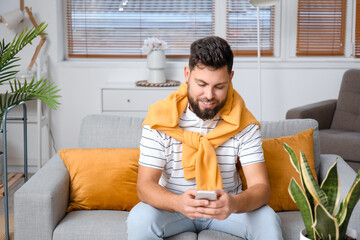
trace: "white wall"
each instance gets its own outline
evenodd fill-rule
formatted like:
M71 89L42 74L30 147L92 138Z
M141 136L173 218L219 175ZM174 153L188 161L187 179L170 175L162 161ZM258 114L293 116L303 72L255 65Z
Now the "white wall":
M77 147L79 128L82 119L86 114L100 113L101 99L101 87L109 81L133 82L146 79L147 73L145 59L133 60L114 60L110 61L100 60L63 61L64 57L63 44L64 35L62 13L62 4L60 0L25 0L25 5L31 6L37 21L46 21L49 25L47 29L48 37L46 52L50 58L50 78L62 89L59 109L51 113L51 125L57 149ZM309 61L281 58L267 60L263 59L262 66L262 86L261 90L257 75L257 64L256 59L245 60L236 58L234 66L235 74L233 81L235 89L242 95L249 109L259 118L260 114L260 93L262 100L262 120L280 120L285 118L286 111L291 108L313 102L337 97L343 73L346 69L359 67L359 62L343 59L327 61ZM183 67L187 64L186 60L180 61L167 61L167 79L179 80L183 81ZM0 34L1 38L11 39L16 32L6 29L5 25L0 23ZM29 62L35 47L30 48L23 52L23 56ZM4 4L5 0L0 0L0 10ZM29 155L31 159L36 157L32 151ZM29 164L34 164L33 159Z

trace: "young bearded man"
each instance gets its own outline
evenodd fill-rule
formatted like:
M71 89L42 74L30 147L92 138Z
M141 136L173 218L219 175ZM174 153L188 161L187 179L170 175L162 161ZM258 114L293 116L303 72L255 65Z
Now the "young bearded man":
M178 90L171 94L167 98L152 105L144 122L141 142L137 188L141 202L132 209L127 220L129 240L146 239L160 239L184 232L199 232L203 230L212 230L225 232L246 239L282 239L279 216L267 205L270 193L269 182L263 155L262 144L258 122L246 108L242 99L232 86L233 70L233 53L227 42L219 37L207 37L196 41L192 44L189 65L184 69L185 81ZM216 200L199 199L195 198L198 190L215 190ZM243 192L237 166L239 159L247 181L247 189Z

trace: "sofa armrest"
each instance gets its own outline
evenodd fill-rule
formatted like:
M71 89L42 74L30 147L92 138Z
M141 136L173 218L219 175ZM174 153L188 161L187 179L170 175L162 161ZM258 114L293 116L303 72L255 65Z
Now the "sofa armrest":
M321 162L320 166L319 181L321 182L326 176L328 169L334 164L337 159L338 162L337 167L340 184L340 202L345 197L352 185L356 177L356 173L340 156L332 154L321 154L320 157ZM360 239L360 204L359 201L354 209L349 223L349 227L355 229L357 232L357 239Z
M69 188L70 177L67 169L64 165L59 155L56 154L18 190L15 192L14 199L14 225L15 239L20 240L24 239L51 240L55 228L59 221L65 216L69 198Z
M323 101L299 107L293 108L287 111L286 115L286 119L298 119L309 118L317 120L319 124L319 129L329 129L331 125L335 110L337 102L337 100L325 100L327 101Z

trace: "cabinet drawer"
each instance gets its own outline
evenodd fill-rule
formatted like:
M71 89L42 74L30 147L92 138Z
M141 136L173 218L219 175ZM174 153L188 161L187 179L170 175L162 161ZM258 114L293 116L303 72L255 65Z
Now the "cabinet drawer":
M166 98L174 89L157 89L147 90L115 89L103 89L102 96L103 103L102 110L105 111L147 111L149 106L157 101Z

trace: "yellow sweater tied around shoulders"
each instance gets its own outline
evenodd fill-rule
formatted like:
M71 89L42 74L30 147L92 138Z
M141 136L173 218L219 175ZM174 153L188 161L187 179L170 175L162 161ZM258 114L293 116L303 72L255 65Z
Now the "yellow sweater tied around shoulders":
M182 142L183 149L182 152L182 164L184 171L184 175L185 179L196 179L197 190L214 190L223 188L222 177L217 162L215 149L246 127L251 124L260 124L246 107L244 102L240 95L233 89L232 83L230 83L227 96L227 100L225 104L219 112L223 121L216 127L204 136L196 132L186 131L182 130L178 125L180 117L185 110L188 104L187 91L187 83L185 82L174 92L169 95L166 99L157 102L149 107L148 113L142 125L149 125L151 129L159 130L176 139Z

